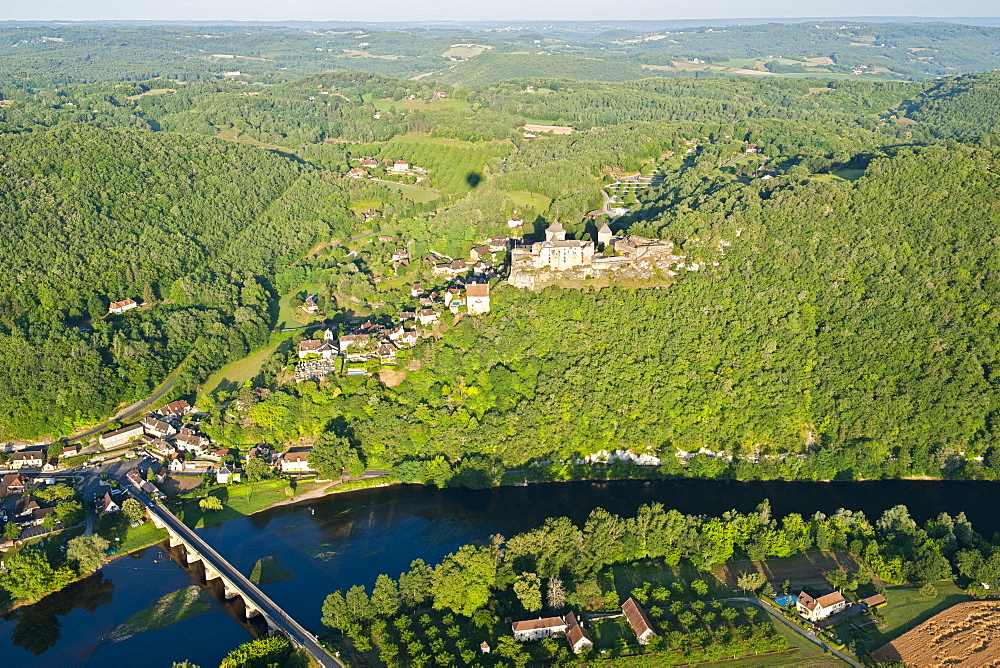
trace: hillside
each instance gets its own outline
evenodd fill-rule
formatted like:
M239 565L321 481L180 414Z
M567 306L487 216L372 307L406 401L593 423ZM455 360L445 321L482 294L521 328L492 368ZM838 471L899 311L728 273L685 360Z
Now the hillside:
M569 79L583 81L623 81L641 78L648 75L634 65L568 55L542 55L523 53L497 53L489 52L451 67L433 76L438 81L470 87L494 82L531 77Z
M0 279L0 435L30 437L70 431L73 425L108 415L114 405L143 397L184 359L188 359L178 387L188 386L210 365L242 355L266 336L270 321L268 275L295 259L318 239L353 219L337 199L338 187L272 153L216 140L167 134L64 125L48 131L0 136L0 235L4 240L0 254L5 269ZM107 316L109 302L133 297L144 307L118 316Z
M1000 132L1000 107L997 103L1000 98L1000 70L981 74L972 74L943 81L901 106L906 117L916 121L935 136L955 138L990 134Z

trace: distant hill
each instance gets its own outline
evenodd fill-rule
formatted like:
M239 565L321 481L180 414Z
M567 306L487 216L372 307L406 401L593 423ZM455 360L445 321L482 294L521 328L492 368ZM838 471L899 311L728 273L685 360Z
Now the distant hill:
M926 125L926 130L939 137L957 137L997 133L1000 128L1000 70L983 74L968 75L947 80L904 104L902 110L906 117Z
M472 86L508 80L536 77L541 78L557 78L587 81L624 81L642 78L649 76L638 67L631 65L575 56L507 53L489 53L461 63L439 75L435 75L435 79L444 82Z

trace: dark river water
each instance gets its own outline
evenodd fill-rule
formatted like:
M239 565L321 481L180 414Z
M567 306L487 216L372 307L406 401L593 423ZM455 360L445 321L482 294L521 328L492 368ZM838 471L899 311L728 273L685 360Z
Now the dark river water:
M461 545L500 533L506 536L535 527L549 516L566 515L580 524L595 506L629 517L641 504L655 501L689 514L716 515L730 509L748 512L767 497L775 515L830 513L841 507L864 511L872 521L886 509L902 502L919 522L940 513L964 511L978 531L988 537L1000 530L996 501L1000 483L920 481L841 482L829 483L765 482L744 483L683 480L651 482L555 483L477 491L405 485L359 491L275 509L199 531L209 543L245 573L262 557L274 555L291 578L263 586L264 591L307 629L318 632L322 599L332 590L362 583L370 588L379 572L397 576L418 556L433 564ZM207 668L213 668L229 650L251 638L251 632L217 595L213 610L171 626L140 634L120 643L102 643L101 637L163 595L198 581L199 572L184 570L158 547L118 559L89 578L0 620L0 664L9 666L140 666L156 668L186 659Z

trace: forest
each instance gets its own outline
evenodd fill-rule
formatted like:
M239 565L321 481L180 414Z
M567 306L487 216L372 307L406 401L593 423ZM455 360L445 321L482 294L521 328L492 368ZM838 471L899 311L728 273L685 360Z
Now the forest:
M756 608L735 603L732 590L720 584L712 569L739 559L785 558L815 550L852 554L858 568L826 573L831 585L855 596L859 591L887 593L886 586L954 578L979 595L1000 585L1000 549L977 533L962 513L954 518L943 513L920 526L902 505L890 509L873 522L860 512L841 509L830 515L773 517L767 500L751 513L726 512L722 517L690 517L658 504L642 505L634 517L623 518L597 507L580 527L564 517L547 519L544 525L509 538L500 535L459 548L434 567L417 558L398 578L379 574L371 591L361 584L329 594L323 606L323 623L348 635L359 652L375 652L386 665L452 665L457 655L463 663L493 665L493 657L476 658L475 645L485 637L502 658L519 666L538 659L557 665L577 664L564 645L553 640L530 643L511 642L509 621L554 614L615 611L630 595L646 606L658 634L642 647L629 638L605 646L612 657L636 655L652 660L640 665L676 665L732 658L788 648L769 624L755 617ZM740 588L772 598L781 586L756 573L742 574ZM857 638L850 650L859 656L874 648ZM589 629L600 637L605 620L591 619ZM784 582L784 593L798 594L799 583Z

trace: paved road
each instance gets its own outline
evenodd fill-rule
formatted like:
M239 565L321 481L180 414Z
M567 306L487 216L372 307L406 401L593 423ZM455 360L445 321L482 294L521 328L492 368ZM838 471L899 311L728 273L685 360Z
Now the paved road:
M102 433L107 430L110 424L135 413L143 411L171 391L174 385L175 380L175 376L170 376L163 385L159 388L148 398L135 403L120 411L103 423L89 430L61 438L60 441L68 442L75 441L82 441L95 435Z
M343 664L331 655L317 642L316 638L301 626L209 545L161 504L151 499L123 478L122 483L128 486L132 494L154 515L199 552L203 559L207 561L244 595L265 615L288 635L292 641L307 650L322 668L343 668Z
M861 664L852 659L847 655L828 645L817 637L813 632L805 630L788 620L770 605L756 598L742 597L723 599L725 601L739 601L749 603L757 606L795 631L809 641L818 646L822 649L830 652L837 657L854 668L862 668Z

